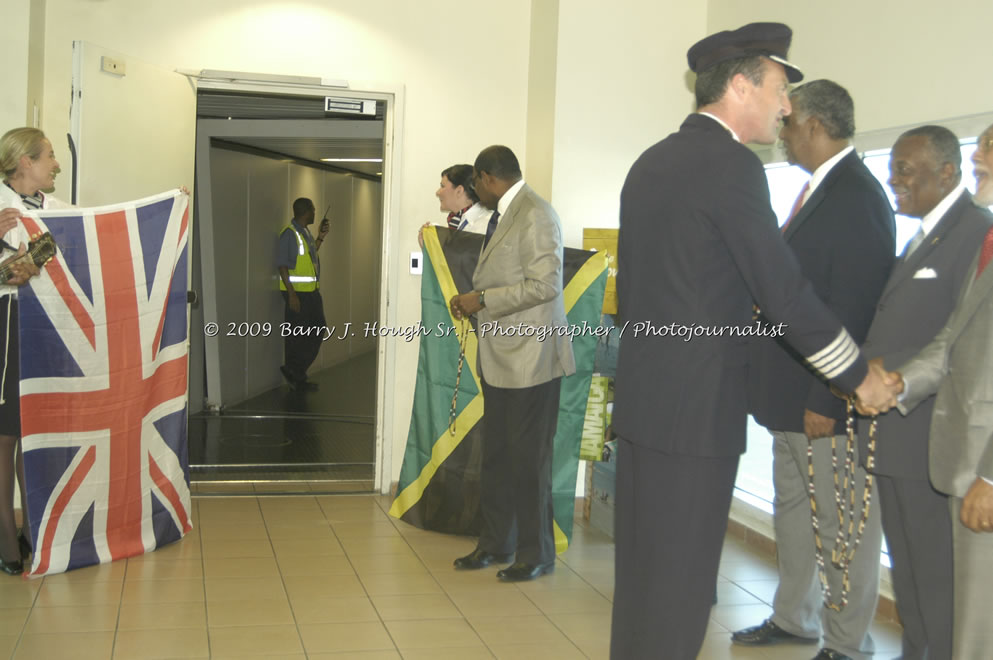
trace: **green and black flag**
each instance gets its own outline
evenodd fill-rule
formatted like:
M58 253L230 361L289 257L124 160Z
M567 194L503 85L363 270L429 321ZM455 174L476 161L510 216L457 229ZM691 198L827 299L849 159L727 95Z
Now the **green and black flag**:
M471 279L481 248L484 235L465 232L452 232L442 226L423 229L425 257L422 281L422 323L427 332L421 336L412 416L397 494L389 514L421 528L456 534L478 535L482 524L479 510L483 396L476 367L478 339L467 323L453 319L447 302L456 294L472 291ZM562 380L559 414L553 454L553 503L557 552L565 551L571 538L580 444L598 337L593 332L599 327L608 266L604 254L569 248L564 250L564 302L572 337L577 373ZM460 344L464 344L464 358L453 422L450 416L459 363Z

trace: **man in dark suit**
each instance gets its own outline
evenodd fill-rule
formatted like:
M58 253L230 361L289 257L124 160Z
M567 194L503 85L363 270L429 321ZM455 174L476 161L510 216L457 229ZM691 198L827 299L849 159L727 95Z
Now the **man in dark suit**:
M863 537L850 566L848 604L839 610L824 606L811 522L808 447L814 471L818 534L827 559L823 565L833 603L838 603L843 589L843 571L830 562L839 526L832 467L832 436L837 447L845 447L845 405L785 342L761 339L752 342L749 364L750 409L755 419L773 434L774 523L780 581L774 598L772 616L760 625L736 632L731 639L738 644L761 645L786 641L816 643L823 630L824 644L818 657L825 660L866 659L874 650L868 630L877 602L881 532L877 508L871 507ZM855 133L854 106L848 91L830 80L817 80L794 89L790 95L793 113L785 118L780 135L789 161L811 174L784 229L784 237L817 294L837 316L858 343L864 340L894 259L895 229L892 208L881 186L860 159L850 142ZM866 474L858 467L853 486L861 496Z
M950 130L937 126L923 126L903 133L894 145L890 162L890 185L896 197L898 213L922 219L921 228L897 262L885 286L863 350L869 358L879 358L887 369L897 368L930 342L948 320L970 268L970 261L989 226L989 215L976 208L962 182L960 142ZM894 412L879 417L874 464L867 467L877 478L883 528L892 564L891 572L897 610L903 624L902 655L906 660L951 658L953 594L952 587L952 533L947 498L932 487L928 473L928 436L935 398L931 395L904 418ZM861 423L859 431L862 456L865 461L869 423Z
M473 278L474 291L453 297L450 304L454 318L477 314L479 345L478 363L485 403L483 453L481 468L481 512L483 524L476 550L454 562L457 569L480 569L492 563L507 562L516 554L516 562L496 574L503 581L527 581L553 571L555 558L552 509L552 449L557 423L561 378L576 372L570 339L558 332L543 341L517 331L518 326L551 328L567 326L563 294L563 243L559 219L553 208L524 183L516 155L504 145L484 148L475 161L473 183L482 205L494 209Z
M774 324L784 323L789 344L843 391L856 391L870 408L891 400L879 374L869 371L849 333L815 294L779 233L761 161L742 143L773 143L780 119L790 113L787 85L803 76L786 58L792 31L783 24L760 23L706 37L687 52L690 68L697 73L695 88L698 112L690 115L678 131L646 151L634 164L622 189L618 254L619 313L628 325L621 337L613 425L618 439L615 574L611 651L613 660L695 659L705 635L738 460L745 446L748 335L767 330L751 320L753 299Z

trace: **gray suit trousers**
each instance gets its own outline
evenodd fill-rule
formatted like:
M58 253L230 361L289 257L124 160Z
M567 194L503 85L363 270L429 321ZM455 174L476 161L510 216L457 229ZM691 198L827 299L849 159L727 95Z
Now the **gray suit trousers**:
M823 646L860 660L866 660L874 653L874 644L868 630L874 617L878 594L881 539L879 508L874 485L869 515L862 539L849 570L850 589L848 605L840 612L825 607L816 559L808 486L807 436L802 433L773 431L774 523L780 579L773 603L773 621L787 632L816 639L823 632ZM813 459L819 528L827 576L833 603L840 600L843 572L831 564L831 551L835 544L839 526L832 466L831 438L821 438L813 442ZM861 514L865 471L859 467L855 471L856 489L855 523L857 527ZM844 467L846 436L836 436L839 471ZM849 517L846 504L844 529L847 533Z
M962 524L959 518L963 500L951 495L949 502L952 524L954 556L954 601L953 656L956 660L973 660L993 658L993 627L990 609L993 604L993 534L973 532Z

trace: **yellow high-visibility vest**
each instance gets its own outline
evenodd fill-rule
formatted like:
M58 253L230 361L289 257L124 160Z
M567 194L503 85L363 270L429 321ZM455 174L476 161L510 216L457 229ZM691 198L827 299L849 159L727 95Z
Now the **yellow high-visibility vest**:
M315 265L311 257L307 242L301 233L290 223L280 235L289 229L294 232L298 246L298 254L294 268L288 270L289 278L296 292L311 292L317 290L319 286ZM287 290L282 277L279 277L279 284L281 292Z

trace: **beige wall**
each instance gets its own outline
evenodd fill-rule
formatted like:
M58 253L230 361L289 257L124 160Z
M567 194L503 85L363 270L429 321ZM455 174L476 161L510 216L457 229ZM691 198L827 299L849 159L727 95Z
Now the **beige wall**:
M547 199L551 199L555 138L555 113L559 9L559 0L540 0L532 2L528 86L527 129L527 144L528 166L525 172L527 182L537 193Z
M711 31L733 28L750 21L769 20L785 22L795 30L790 59L805 71L806 79L829 78L846 87L855 99L857 132L924 123L993 110L989 73L991 63L990 28L993 23L993 4L987 0L957 0L953 2L933 2L929 0L887 0L883 1L841 0L830 4L777 0L709 0L707 27Z
M37 120L40 125L40 116L43 111L44 56L47 0L30 0L30 18L27 81L26 125L35 125L37 110Z
M692 107L692 95L685 85L686 51L690 44L705 35L706 3L669 1L617 0L611 4L592 0L568 0L560 4L555 111L555 136L552 202L562 219L566 246L581 247L583 227L618 227L619 192L632 162L648 147L676 129Z
M0 0L0 19L3 25L3 37L0 41L0 62L3 62L3 85L4 93L0 95L0 135L12 128L25 125L28 114L27 103L29 48L30 0Z

